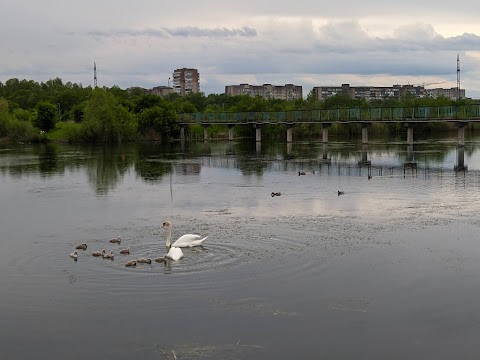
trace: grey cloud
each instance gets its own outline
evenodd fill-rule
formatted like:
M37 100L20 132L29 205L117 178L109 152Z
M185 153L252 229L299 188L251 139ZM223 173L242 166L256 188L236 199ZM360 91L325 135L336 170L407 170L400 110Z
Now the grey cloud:
M220 28L208 29L204 29L196 27L185 27L173 29L169 29L165 28L165 31L172 36L193 37L232 37L236 36L247 37L254 37L258 34L255 29L246 26L239 29L229 29L224 27Z
M142 36L158 38L173 37L203 37L216 38L237 37L235 36L244 37L253 37L257 36L257 31L254 29L246 26L238 29L229 29L224 27L220 28L211 28L213 29L206 28L190 27L168 28L138 30L126 29L102 31L104 30L93 30L86 33L86 35L96 38L121 37L142 37ZM76 35L75 33L69 32L68 35Z
M313 46L316 50L328 51L340 53L356 53L360 51L390 51L396 53L406 51L452 50L457 51L476 50L480 50L480 36L473 34L464 33L463 35L447 38L435 32L433 26L424 24L414 24L398 28L394 33L394 37L390 38L371 37L361 27L357 22L342 22L344 23L328 24L319 28L319 37Z
M86 35L97 38L118 37L136 37L140 36L157 37L166 37L167 33L162 29L158 30L156 29L136 30L125 29L121 30L111 30L107 31L97 30L93 30L86 33Z

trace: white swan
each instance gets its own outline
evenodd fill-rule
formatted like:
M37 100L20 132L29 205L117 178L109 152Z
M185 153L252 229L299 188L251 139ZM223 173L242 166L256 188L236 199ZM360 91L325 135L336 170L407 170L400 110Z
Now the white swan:
M176 240L171 246L174 247L180 248L184 247L188 247L201 246L208 236L201 238L201 236L196 234L185 234ZM168 227L167 248L170 246L170 241L172 230L173 225L170 221L166 221L162 224L162 228Z
M167 221L162 224L162 228L169 226L168 234L167 236L166 243L166 247L168 251L164 258L169 258L175 261L180 260L184 255L182 249L171 244L171 237L172 227L171 222Z
M182 249L178 247L174 247L172 245L169 249L168 253L164 256L171 259L175 261L179 260L184 257L184 255Z

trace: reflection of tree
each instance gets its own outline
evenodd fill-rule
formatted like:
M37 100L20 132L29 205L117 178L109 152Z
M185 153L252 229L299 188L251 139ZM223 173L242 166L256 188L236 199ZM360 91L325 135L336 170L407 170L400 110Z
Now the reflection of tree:
M237 155L237 161L238 167L241 171L243 175L253 175L262 176L264 172L268 165L268 157L262 153L258 153L254 153L256 146L255 142L249 141L243 141L237 144L236 143L235 151ZM262 142L262 152L266 150L264 149L270 150L274 144L266 142Z
M171 167L172 169L171 161L168 157L175 153L170 145L152 144L140 144L137 148L137 158L135 162L135 170L138 175L145 180L151 182L157 182L161 180L164 175L171 173Z
M147 159L136 160L138 161L135 164L135 171L145 180L151 182L156 182L160 181L163 177L171 172L171 163L158 161Z
M58 159L58 153L57 155L58 150L56 144L46 144L40 146L38 158L39 162L38 168L40 173L45 176L52 175L56 173L63 173L64 169L64 164L59 164Z
M98 195L102 195L107 194L109 190L114 188L121 179L121 178L127 171L134 161L132 154L133 147L129 146L115 145L109 146L105 145L100 147L95 147L90 149L90 155L86 162L86 170L89 183L93 185Z

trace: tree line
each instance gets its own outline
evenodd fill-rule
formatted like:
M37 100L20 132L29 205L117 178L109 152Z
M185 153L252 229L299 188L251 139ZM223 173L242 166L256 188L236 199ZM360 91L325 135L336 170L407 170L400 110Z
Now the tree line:
M172 94L165 97L144 94L143 90L139 88L128 90L122 89L117 86L98 88L87 87L69 82L65 83L58 77L41 83L14 78L0 84L0 141L24 142L58 140L73 142L119 142L145 140L166 140L179 137L179 130L175 116L180 113L211 112L248 112L354 108L432 106L463 105L473 104L473 100L461 99L456 101L446 98L414 98L408 95L400 99L390 99L370 101L363 99L353 99L346 95L340 94L318 102L311 91L306 99L290 100L269 99L247 96L228 96L224 94L210 94L196 93L183 96ZM294 128L295 136L302 137L322 132L318 124L305 124ZM267 126L264 133L267 137L284 136L284 130L277 126ZM187 131L187 136L192 138L204 136L200 126L192 125ZM236 129L236 135L247 137L253 136L253 129L244 126ZM225 136L227 130L221 124L210 128L213 136ZM385 125L387 131L402 131L394 125Z

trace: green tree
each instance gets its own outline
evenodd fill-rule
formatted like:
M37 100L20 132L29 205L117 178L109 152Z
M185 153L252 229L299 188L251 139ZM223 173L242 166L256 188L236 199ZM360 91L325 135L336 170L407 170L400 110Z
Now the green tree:
M57 116L57 107L49 102L39 102L36 107L36 116L34 121L34 125L38 128L46 132L54 128L55 126L55 120Z
M137 125L135 116L128 111L124 106L119 103L119 99L110 93L103 89L98 88L93 90L90 98L86 103L84 110L84 118L82 126L84 132L85 140L90 141L113 142L130 141L136 138Z
M175 120L176 118L176 113L172 105L166 103L161 106L156 106L143 110L138 116L138 129L141 134L146 135L153 130L155 133L159 134L163 138L169 138L175 135L178 131Z
M84 115L84 104L82 103L83 104L78 104L74 105L70 111L70 117L74 122L79 123L83 121Z
M140 97L135 101L134 110L136 113L140 113L144 110L156 106L161 106L164 101L162 98L156 95L150 95L145 95Z

